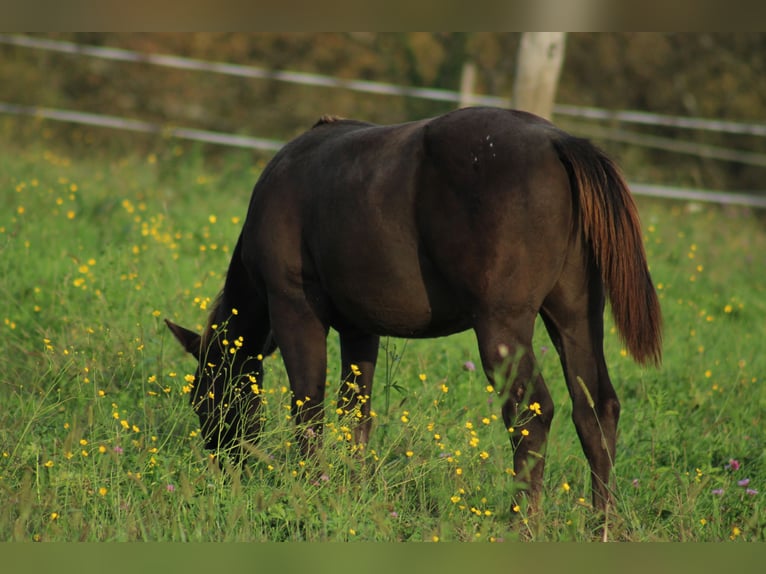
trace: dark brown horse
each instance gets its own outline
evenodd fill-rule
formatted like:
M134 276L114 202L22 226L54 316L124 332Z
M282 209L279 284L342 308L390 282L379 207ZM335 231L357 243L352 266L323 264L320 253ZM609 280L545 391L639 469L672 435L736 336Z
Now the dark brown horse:
M531 343L536 316L540 314L559 355L573 405L573 420L591 469L594 506L606 507L620 406L609 377L603 351L603 316L606 297L610 300L616 326L629 352L640 363L659 363L661 356L661 311L647 267L636 206L614 163L586 140L570 136L543 119L523 112L472 107L427 120L389 126L326 118L285 146L266 167L254 189L245 223L234 252L223 289L202 335L167 322L174 335L199 362L192 399L208 448L229 447L257 439L261 422L258 410L263 357L279 347L287 370L302 447L309 455L321 430L326 374L326 337L331 326L340 334L343 381L357 369L356 385L341 385L339 407L362 411L355 437L362 444L369 438L372 383L381 335L412 338L439 337L472 328L476 335L484 371L503 396L502 414L506 425L517 427L511 437L516 475L527 485L531 508L536 507L542 483L545 444L553 413L553 402L536 365ZM518 418L531 403L539 403L539 416Z

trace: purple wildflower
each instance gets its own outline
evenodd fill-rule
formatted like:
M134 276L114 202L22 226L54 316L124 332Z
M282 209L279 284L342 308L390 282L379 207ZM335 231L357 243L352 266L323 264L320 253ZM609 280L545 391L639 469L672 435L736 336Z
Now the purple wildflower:
M476 366L473 362L469 360L464 363L463 367L466 371L473 372L476 370Z
M749 478L745 478L741 480L740 480L737 482L738 486L743 487L747 487L749 484L750 483L750 479Z
M722 488L716 488L718 489L714 489L710 492L714 495L719 496L723 495L724 491Z
M169 492L174 492L176 488L173 484L167 484L166 487L166 491Z
M123 454L123 452L124 452L122 447L118 445L117 445L113 447L113 452L119 455Z
M740 466L741 466L739 461L735 459L730 459L728 463L725 467L728 470L736 471L739 470Z
M747 488L745 493L751 496L754 496L758 494L758 490L750 488Z
M313 486L317 486L318 487L323 482L328 482L330 479L329 475L325 474L327 473L323 473L319 476L318 480L314 480L312 483Z
M634 478L632 481L632 486L635 488L639 488L639 480L638 478Z

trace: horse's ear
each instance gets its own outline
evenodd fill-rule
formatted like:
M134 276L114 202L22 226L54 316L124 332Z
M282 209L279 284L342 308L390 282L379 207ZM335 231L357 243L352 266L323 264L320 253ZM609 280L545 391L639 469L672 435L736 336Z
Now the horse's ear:
M184 349L198 359L201 345L201 336L198 334L190 330L173 323L169 320L165 319L166 324L176 338L184 348Z

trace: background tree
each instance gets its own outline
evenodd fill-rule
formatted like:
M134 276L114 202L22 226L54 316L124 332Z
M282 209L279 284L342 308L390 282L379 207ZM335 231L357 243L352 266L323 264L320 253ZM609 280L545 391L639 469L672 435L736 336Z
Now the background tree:
M564 60L566 33L560 32L527 32L522 34L521 42L517 57L518 63L514 80L513 91L511 102L512 107L530 112L551 120L560 74Z

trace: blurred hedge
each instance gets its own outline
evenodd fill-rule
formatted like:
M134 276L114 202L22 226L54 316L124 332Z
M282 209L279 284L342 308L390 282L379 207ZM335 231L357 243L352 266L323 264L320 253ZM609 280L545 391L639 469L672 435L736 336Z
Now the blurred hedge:
M286 140L307 128L322 114L331 113L383 123L403 121L445 112L453 105L417 99L365 94L346 90L310 87L269 80L253 80L132 63L117 62L0 45L0 100L14 103L59 107ZM608 33L572 33L568 35L566 56L557 98L560 103L764 123L766 105L766 34ZM463 63L470 58L478 66L476 93L510 96L520 33L185 33L57 33L43 36L80 43L263 67L326 74L343 78L373 80L398 84L458 89ZM727 189L763 189L763 168L618 144L605 140L600 143L625 163L629 175L648 181ZM646 127L626 126L634 131L727 147L766 153L766 142L759 138ZM83 131L67 125L48 126L54 140L69 146L79 143L73 134ZM111 130L95 130L87 139L102 146L119 137ZM587 131L585 124L565 118L557 118L568 130Z

